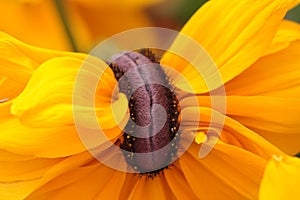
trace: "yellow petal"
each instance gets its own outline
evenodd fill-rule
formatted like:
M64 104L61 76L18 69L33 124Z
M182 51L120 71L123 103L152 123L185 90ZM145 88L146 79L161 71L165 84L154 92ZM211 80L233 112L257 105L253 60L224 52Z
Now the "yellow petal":
M79 69L83 61L75 58L67 57L62 57L49 60L36 70L22 94L14 100L11 110L12 114L16 115L21 121L24 124L31 127L50 127L69 126L74 124L73 113L72 111L73 107L72 101L75 79ZM123 96L119 96L121 101L115 101L111 107L112 101L113 90L116 85L116 82L111 71L110 73L102 75L100 84L103 89L96 92L99 94L94 94L96 91L90 89L91 85L88 85L93 81L85 79L85 80L75 80L77 81L86 81L77 83L82 85L80 87L81 96L76 96L82 104L74 110L83 116L81 119L88 123L90 118L94 116L89 114L95 110L98 114L100 123L102 127L106 129L116 126L112 110L112 106L115 110L118 109L119 116L118 122L122 121L127 111L127 99ZM85 106L85 102L89 100L85 100L86 95L95 95L97 108ZM92 78L97 82L99 78L92 74L94 72L85 72L87 77ZM98 61L102 66L106 66L102 62ZM96 66L100 69L101 69L101 66Z
M1 110L0 114L0 118L7 117L11 116L10 112L11 104L12 106L12 101L11 101L8 99L4 98L4 100L2 99L4 102L0 103L0 112Z
M84 151L85 149L79 137L75 127L71 126L67 127L39 128L31 128L23 125L16 119L11 117L7 117L0 120L0 130L2 130L0 134L0 149L4 149L11 152L24 155L31 155L39 157L49 157L49 158L66 156L78 153Z
M58 190L73 183L79 181L93 172L98 167L94 165L95 166L91 166L78 168L71 170L63 175L62 175L46 184L45 186L37 190L33 191L30 195L26 197L26 200L35 200L37 199L42 200L46 200L50 198L55 198L55 192L52 192Z
M152 179L147 178L149 177L143 176L137 181L136 185L132 186L132 191L130 196L129 199L135 200L146 199L144 200L158 199L165 200L170 199L174 199L173 195L168 186L164 177L159 177Z
M0 197L1 199L23 199L33 192L46 183L47 187L45 188L51 189L51 187L58 188L65 184L74 182L80 177L87 174L86 172L91 172L90 167L78 168L82 165L90 161L92 157L86 152L81 154L77 155L64 159L39 159L38 161L34 161L31 165L27 164L25 166L28 171L31 169L32 171L31 175L33 176L28 180L16 179L14 181L6 182L6 190L1 190L1 184L0 187L1 192ZM45 165L46 163L50 164L48 169L44 170L41 166ZM51 180L56 180L56 176L59 182L55 182L53 186ZM3 173L10 173L9 169L5 169ZM37 191L45 191L43 187ZM18 188L18 192L12 193L12 192ZM35 174L39 174L38 178ZM22 165L18 167L21 169ZM76 173L69 173L69 171ZM8 198L1 198L7 196ZM60 160L62 162L56 162ZM65 174L62 176L60 175Z
M21 124L15 119L11 117L0 122L0 126L4 131L0 135L0 146L4 149L14 152L45 157L54 157L72 155L84 151L85 149L82 143L74 125L72 108L73 110L72 99L74 82L80 66L83 60L71 57L60 57L51 59L43 63L34 73L22 94L15 99L11 109L12 113L23 123ZM99 84L103 84L102 88L93 97L92 102L94 103L96 97L98 108L82 106L83 110L88 114L93 110L99 111L98 116L99 123L102 125L105 121L110 122L106 126L109 139L117 137L121 132L117 126L119 122L123 122L121 118L126 116L119 111L127 112L127 100L121 100L119 104L117 98L113 104L112 93L112 88L114 88L115 82L112 72L103 75ZM81 89L82 92L79 98L84 99L87 92L94 93L89 90L89 82L83 82ZM114 119L112 109L123 108L118 110L119 116ZM91 77L98 81L98 77L93 76L93 72L85 72ZM94 141L95 145L99 145L103 142L107 142L107 139L102 141ZM98 67L100 70L104 63L99 61L101 65L95 65L94 68ZM85 112L76 113L84 116ZM7 107L3 106L3 110L7 111ZM119 105L125 103L124 107Z
M248 97L238 96L227 96L227 115L228 115L246 126L267 139L268 140L287 153L293 155L300 152L300 136L299 132L300 130L299 126L300 110L300 99L281 98L260 96L252 96Z
M241 122L263 136L289 154L295 154L299 152L299 134L297 118L299 118L300 111L299 108L300 87L299 77L300 73L299 68L300 58L300 40L289 43L288 47L272 54L262 57L253 65L244 72L226 84L226 89L228 97L228 113ZM229 97L232 96L239 95L239 97ZM251 97L241 97L247 95ZM294 24L288 24L294 26Z
M225 85L227 95L259 95L279 97L286 98L299 98L300 90L300 79L299 81L300 71L299 67L300 59L300 39L291 43L287 48L273 54L268 55L260 59L243 73Z
M0 188L0 199L24 199L24 197L32 191L37 184L40 177L54 165L58 163L62 160L61 158L57 159L49 159L35 158L31 156L24 156L15 154L5 151L1 150L0 153L1 156L0 161L0 183L1 181Z
M195 40L207 50L219 69L222 78L225 83L238 75L246 69L265 53L276 33L282 19L285 15L287 11L296 1L291 0L287 1L279 0L275 1L271 0L263 1L239 1L241 0L227 1L218 0L214 1L210 1L198 10L181 31L182 34L185 34ZM170 53L166 53L162 59L162 63L171 66L180 71L186 77L190 76L188 80L192 83L194 90L202 93L207 92L206 82L213 82L218 79L218 71L214 70L204 77L198 76L196 70L191 66L186 67L186 64L181 57L177 57ZM191 47L184 41L179 38L170 49L186 49L187 52L192 52ZM209 67L197 66L196 67L205 69ZM197 55L194 55L196 60Z
M265 160L241 148L225 144L219 143L215 147L207 156L201 159L198 157L198 153L200 146L194 144L189 148L188 153L185 153L180 159L180 165L188 183L199 199L256 199L258 195L258 191L264 168L266 164Z
M1 166L0 175L0 182L13 182L17 180L18 181L26 181L35 179L39 178L50 168L55 164L61 161L63 159L50 159L36 158L34 159L22 161L0 161Z
M21 51L18 47L20 42L10 36L5 34L5 33L0 32L0 51L2 56L1 56L0 60L1 66L1 70L0 75L16 82L20 83L24 85L27 82L34 70L38 65L38 64L31 61L30 57L26 56L26 53Z
M10 200L21 200L25 198L32 190L35 186L37 184L38 180L33 179L28 181L18 182L0 183L0 192L1 190L0 197L1 199Z
M194 132L202 132L213 131L213 129L219 130L221 128L223 129L220 135L220 139L224 142L244 149L266 159L270 159L273 154L277 154L282 153L278 148L271 144L266 140L253 131L244 126L237 121L216 111L211 109L212 108L201 107L200 110L195 107L190 107L182 110L182 116L190 116L190 119L182 118L181 129ZM199 128L194 124L199 122L195 121L198 114L200 117L200 124ZM203 142L210 142L206 138ZM203 99L205 98L201 98L200 102L204 102ZM216 119L223 119L224 120L214 121Z
M60 163L63 159L62 158L54 159L47 159L37 158L26 156L17 155L7 152L3 155L3 151L1 151L1 167L0 174L1 180L0 189L1 193L0 194L0 199L13 199L11 200L19 199L23 199L35 189L39 184L41 178L50 168L51 170L53 165L60 165ZM2 160L4 155L6 158L3 162ZM13 156L13 159L5 156Z
M139 181L140 177L135 174L127 174L126 177L125 181L124 181L122 189L120 193L119 199L124 200L128 200L129 196L131 193L133 188L138 181Z
M299 186L300 182L300 170L299 172L300 164L300 159L293 157L283 157L278 155L274 155L273 159L268 162L262 181L259 192L259 200L266 200L270 199L274 200L289 199L295 199L299 198L300 194Z
M120 199L120 196L122 196L121 189L123 186L125 180L126 174L121 172L115 171L110 179L111 180L106 181L104 187L101 188L99 193L97 194L96 199L108 199L106 198L115 199ZM115 187L112 187L113 186Z
M3 78L0 78L0 100L3 99L1 100L5 99L10 100L17 96L17 95L21 93L25 86L16 82L5 77L1 77Z
M73 124L71 99L74 80L82 61L71 58L54 58L42 64L34 74L30 80L22 94L17 97L13 102L11 110L12 114L18 116L23 123L29 126L40 126L49 127L67 125Z
M82 54L77 54L65 52L52 51L30 46L21 42L10 36L0 31L0 51L1 55L0 62L0 100L6 99L11 100L18 96L22 92L35 69L39 67L42 63L51 58L59 56L70 55L80 58L84 58L86 56ZM11 115L9 111L8 110L11 105L11 101L4 103L1 101L0 107L1 111L0 116L2 117Z
M35 191L32 193L37 194L42 193L54 190L59 188L65 186L65 184L74 182L81 178L82 178L81 174L87 174L87 172L89 173L99 167L98 166L98 165L89 166L85 166L87 163L93 161L94 159L88 152L84 152L79 154L71 156L54 165L41 176L33 191Z
M165 177L169 186L171 189L176 199L187 199L193 200L198 199L195 195L185 178L184 175L181 170L176 167L171 166L171 167L165 170L164 171Z
M54 51L45 49L41 49L36 47L31 46L19 41L6 33L0 32L0 51L1 55L0 62L0 76L5 77L18 83L24 86L27 82L32 74L34 70L47 60L54 57L67 56L69 55L73 57L81 58L85 58L86 55L82 54L78 54L67 52Z
M108 192L112 192L118 197L120 190L116 190L111 184L107 184L111 181L116 183L114 186L118 186L122 185L125 178L125 174L114 170L104 165L98 163L93 165L72 170L54 180L47 185L33 193L27 199L40 199L40 197L48 196L46 198L57 199L66 199L71 198L75 200L88 199L106 199L110 196L99 198L98 195L101 195L101 191L109 189L105 187L114 188L114 192L110 188ZM119 182L117 184L116 181L118 178ZM108 194L111 196L113 194Z
M3 150L4 149L0 149L0 162L5 161L5 162L18 161L22 161L31 160L35 158L36 157L30 156L28 156L17 154Z
M285 20L283 21L282 21L278 30L273 40L265 54L266 55L274 53L286 48L290 45L290 43L296 40L299 40L300 38L300 25L297 23L290 21Z

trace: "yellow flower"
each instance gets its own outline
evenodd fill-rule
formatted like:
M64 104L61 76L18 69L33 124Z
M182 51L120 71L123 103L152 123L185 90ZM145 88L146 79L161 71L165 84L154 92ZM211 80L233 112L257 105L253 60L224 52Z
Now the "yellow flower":
M59 50L72 50L76 48L81 51L86 51L98 42L98 41L117 33L132 28L143 26L150 26L151 22L144 12L144 8L157 2L156 0L138 1L106 1L90 0L86 1L78 0L69 0L65 1L55 0L17 0L13 1L3 0L0 3L0 30L4 30L8 33L19 39L32 45ZM68 34L65 29L63 22L59 13L60 9L64 9L63 15L68 25L74 41L69 41ZM59 8L57 8L57 3Z
M0 38L1 64L0 99L6 102L0 104L1 115L0 124L0 160L1 164L0 177L0 199L178 199L255 199L268 196L270 191L270 180L276 180L275 190L282 195L285 191L280 188L280 181L285 181L284 174L299 176L293 166L299 165L280 163L283 167L274 170L274 163L281 161L281 157L291 159L285 153L292 155L300 151L300 140L298 119L300 114L299 79L300 25L282 20L288 10L298 2L285 0L245 1L229 1L213 0L204 5L187 23L181 32L199 42L210 54L218 68L225 85L227 97L227 116L211 107L209 92L205 82L185 60L171 53L165 53L160 62L177 70L191 83L201 107L188 97L181 101L182 111L189 116L187 120L200 125L194 129L187 124L180 124L187 129L182 134L196 133L195 140L187 151L172 165L152 179L114 170L97 161L83 146L77 134L72 113L72 95L76 74L87 55L46 50L27 45L3 33ZM99 123L103 125L110 140L115 141L123 135L118 126L126 116L128 102L122 93L114 94L113 90L117 83L111 70L105 70L94 99ZM200 160L198 153L199 147L215 141L215 136L206 135L213 113L225 119L224 125L220 139L210 153ZM180 77L171 77L173 81L176 95L181 95L179 91L190 92ZM103 61L96 59L88 59L87 64L102 70L107 66ZM178 38L170 49L182 48L190 49ZM120 120L114 121L113 109L119 109ZM217 75L212 73L207 80L212 81ZM107 159L113 158L118 155L110 155L108 150ZM201 122L194 121L200 115ZM278 171L284 173L273 176ZM221 124L212 124L217 128ZM291 185L295 190L298 185ZM216 89L222 85L214 85ZM103 141L95 141L96 145Z

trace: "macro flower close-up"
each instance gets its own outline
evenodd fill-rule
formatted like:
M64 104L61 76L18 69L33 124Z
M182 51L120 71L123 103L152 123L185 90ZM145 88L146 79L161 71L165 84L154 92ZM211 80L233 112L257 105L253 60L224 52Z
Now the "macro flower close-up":
M211 0L202 5L185 24L166 50L146 46L135 50L119 47L120 52L105 60L93 53L88 54L62 50L72 50L69 41L55 36L60 46L43 43L31 45L35 38L27 37L19 39L12 31L1 27L0 38L0 117L0 200L118 199L263 199L300 199L298 187L300 183L300 160L296 155L300 153L300 24L286 19L287 12L299 4L299 0L231 0ZM118 10L105 10L108 5L92 1L68 0L80 4L90 4L85 8L94 8L94 12L78 11L78 22L71 25L74 30L91 30L79 28L85 23L90 21L90 28L96 26L95 21L83 20L93 18L99 8L104 11L108 22ZM137 26L125 26L115 30L107 24L88 33L92 39L80 47L85 51L98 39ZM131 40L126 40L125 44L133 44L141 38L149 44L153 41L158 44L170 39L158 34L151 34L153 38L136 33ZM113 51L118 44L108 42L112 47L104 46L104 53ZM94 134L100 126L105 137L99 139ZM184 51L189 58L175 53ZM199 45L205 53L196 51ZM80 42L81 32L76 32ZM104 29L111 30L101 34ZM37 5L43 1L34 1ZM134 10L141 6L134 5ZM106 163L113 163L113 168ZM148 22L140 25L148 26ZM87 147L85 139L90 143ZM155 1L145 1L150 4Z

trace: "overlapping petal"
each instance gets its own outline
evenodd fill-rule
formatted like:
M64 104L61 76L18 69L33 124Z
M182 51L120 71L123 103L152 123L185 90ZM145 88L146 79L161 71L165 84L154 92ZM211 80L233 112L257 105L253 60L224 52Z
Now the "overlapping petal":
M1 59L0 57L1 69L0 74L1 78L4 77L19 84L22 84L23 88L28 81L32 74L34 70L40 66L44 62L51 58L65 56L70 56L82 59L87 56L83 54L78 54L69 52L55 51L34 47L24 43L3 32L0 32L0 45Z
M0 153L4 171L1 175L0 192L0 199L50 199L102 199L109 196L113 198L148 199L173 199L177 198L202 199L257 199L259 187L267 162L273 154L285 156L281 151L256 133L260 133L289 153L294 153L299 150L296 141L287 147L291 139L299 141L297 123L299 117L298 98L298 71L296 64L286 63L287 72L280 67L280 61L293 58L295 63L299 63L294 57L299 49L298 32L293 24L280 21L287 9L294 5L296 1L233 1L225 2L217 0L211 1L194 16L182 32L192 37L207 49L216 63L228 90L227 105L227 116L211 107L210 96L198 96L199 105L194 103L190 97L181 101L182 113L189 117L181 122L181 128L190 133L201 133L203 137L195 141L206 145L211 136L205 134L208 130L218 129L224 125L220 139L209 155L200 159L198 153L201 146L194 143L176 164L154 179L146 177L137 177L113 170L95 160L85 149L81 143L74 125L74 117L72 111L74 107L82 113L81 123L89 129L91 119L90 112L96 112L100 126L109 131L109 139L116 139L121 132L118 126L125 121L128 110L126 97L118 92L117 85L112 73L103 62L88 60L84 61L95 70L102 70L103 75L94 91L89 89L90 83L100 78L91 71L84 71L85 76L79 80L79 89L83 95L78 97L80 104L74 104L73 90L80 67L84 60L85 55L48 51L30 47L10 38L2 44L9 46L7 56L14 55L1 60L5 65L24 70L15 76L7 69L1 74L0 85L11 87L20 84L16 91L0 93L3 97L16 98L11 102L0 104L1 113L0 130L6 130L0 136ZM278 188L285 176L297 175L298 160L283 160L276 157L268 165L260 192L262 199L270 193L270 182L276 182ZM176 57L166 54L162 62L173 67L183 73L193 85L193 89L198 93L207 93L208 89L204 80L194 77L192 69ZM243 77L247 73L259 83L262 79L268 83L262 87L252 89ZM96 92L94 100L95 110L84 97ZM207 81L215 81L217 71L207 69L211 74ZM225 119L218 122L212 121L212 114ZM174 47L185 48L185 44L176 41ZM266 72L266 68L275 70L271 76ZM281 132L289 136L279 140ZM278 58L278 63L274 64L274 57ZM260 74L256 80L253 74ZM248 86L250 90L240 91ZM13 117L9 112L10 105ZM194 116L200 116L200 121ZM283 194L278 190L278 196ZM283 114L290 111L288 116ZM12 163L19 163L14 167ZM215 22L208 20L214 18Z
M197 199L196 195L194 193L188 183L183 173L179 167L175 167L173 166L169 169L164 171L165 176L166 180L176 199L188 199L192 200Z
M293 157L285 157L274 155L273 159L269 161L264 174L260 188L259 193L259 199L263 200L272 199L276 200L287 199L296 199L300 196L300 192L298 188L300 183L300 170L299 172L300 164L300 159Z
M51 59L42 64L35 72L28 83L25 89L13 102L11 110L12 114L20 118L21 122L29 126L34 126L41 127L45 126L52 127L67 126L73 124L72 109L72 93L74 81L79 68L83 60L75 59L70 57L68 58L63 57L61 58L57 58Z
M2 102L3 104L5 100L6 101L7 101L14 98L15 97L19 94L20 94L24 87L24 85L16 82L7 78L8 77L3 77L1 78L0 79L0 100L4 101Z
M57 163L62 160L61 158L55 159L35 158L35 159L16 161L0 161L1 165L0 178L0 182L14 182L15 180L22 181L27 180L31 180L39 178L50 168Z
M190 148L187 153L182 156L180 160L180 165L185 176L194 193L196 194L199 199L255 199L258 194L259 185L262 178L266 162L266 160L241 148L226 144L218 143L209 155L202 159L198 158L198 153L199 145L193 144Z
M46 173L40 180L35 190L28 197L28 199L33 199L54 198L61 199L73 197L71 199L102 199L108 196L114 196L116 200L120 195L121 188L125 180L126 174L115 170L93 160L93 157L86 152L73 156L56 165ZM115 187L110 187L112 183ZM81 185L84 184L84 187Z
M244 142L243 148L247 149L247 145L251 145L256 143L259 141L265 141L259 145L263 149L268 147L267 143L261 136L266 139L286 153L293 155L297 154L300 150L299 121L300 112L299 107L300 103L299 99L277 97L259 96L226 96L227 117L223 116L225 119L224 129L220 136L224 139L230 135L231 140L235 138L240 138L237 140L249 140ZM199 104L206 108L196 109L196 103L193 98L187 98L182 102L182 106L188 106L181 111L186 112L185 116L191 116L199 115L202 122L201 127L205 130L210 129L209 124L211 120L211 111L207 108L211 107L211 97L205 96L198 96ZM191 118L192 123L188 124L182 123L182 126L195 127L196 120L192 116ZM216 115L219 120L222 114L220 113ZM218 128L220 124L214 125ZM271 155L270 152L266 154ZM239 146L238 143L235 144Z
M281 22L281 23L276 34L269 47L265 54L266 55L274 53L284 49L287 48L290 44L292 42L300 39L300 25L294 22L286 20L285 20Z
M300 152L300 136L299 132L300 104L300 99L282 98L259 96L252 96L248 97L242 96L229 96L227 99L227 106L228 104L227 114L231 117L235 119L256 132L267 139L275 145L290 155L294 155Z
M170 53L165 54L162 60L163 64L174 67L179 71L193 83L193 88L196 92L201 93L207 92L206 82L212 82L216 80L220 74L225 84L245 70L259 58L263 55L268 48L274 37L280 24L288 9L297 2L292 0L288 1L279 0L257 1L225 1L217 0L215 1L210 1L198 10L181 31L182 34L185 34L193 39L206 49L218 67L218 70L211 70L211 66L203 67L202 65L201 69L208 70L206 78L200 77L191 65L187 66L183 58L177 57ZM183 40L180 39L176 40L171 48L182 49L192 53L190 46ZM194 59L197 60L197 54ZM216 84L215 88L219 87Z
M70 155L82 152L84 148L81 142L74 126L52 126L55 124L73 124L72 117L72 85L81 62L86 58L86 55L66 52L53 51L30 46L4 33L0 33L0 49L3 56L0 60L1 66L1 71L0 73L2 78L0 87L5 89L1 90L1 99L7 99L10 101L0 104L1 125L1 148L17 153L31 155L46 157L57 157ZM37 68L39 69L34 76L27 91L17 98L18 106L12 106L12 100L21 93ZM20 118L17 119L11 116L10 111L11 105L13 112ZM118 134L115 128L114 130L112 138ZM70 67L71 63L76 65ZM57 70L53 71L56 65ZM101 98L106 95L100 95ZM107 109L103 111L101 112L107 112ZM102 89L100 92L106 91ZM39 75L46 75L43 77Z
M92 160L92 156L85 152L80 154L71 156L71 157L64 159L65 158L53 159L36 159L35 163L41 163L34 168L28 165L28 169L23 169L23 171L27 170L29 173L31 169L33 171L30 173L35 173L35 175L24 179L17 179L9 181L2 181L0 187L1 192L0 197L2 199L13 199L11 200L19 199L23 199L36 190L41 187L45 184L65 173L67 177L68 176L67 172L72 171L78 171L75 177L73 174L71 178L67 179L59 184L56 183L55 187L59 187L64 184L74 181L77 177L81 177L82 173L80 173L80 167L90 161ZM7 172L14 173L14 168L20 168L23 166L16 166L11 168L11 172L8 170L5 171ZM44 165L49 168L42 168L38 166L42 166ZM47 166L47 161L48 163L52 162L52 165Z
M100 123L102 129L106 129L105 133L109 139L115 139L121 132L118 124L126 122L127 104L126 96L122 95L112 100L113 92L116 83L110 70L103 74L100 80L98 89L90 91L89 84L91 79L95 79L97 84L99 77L92 73L86 72L86 82L79 82L81 94L78 101L83 103L79 105L73 105L72 98L75 79L83 60L71 57L60 57L47 60L35 71L25 89L13 102L11 109L12 114L18 118L10 117L0 123L0 126L6 127L4 132L1 135L1 147L11 151L26 154L31 154L46 157L53 157L71 155L84 151L84 147L78 134L74 123L73 112L74 106L79 107L80 113L80 125L85 126L87 130L95 127L90 127L90 120L95 116L96 126L96 129ZM96 108L84 104L86 94L96 92L92 100ZM94 68L100 70L102 65L107 68L106 64L96 59L92 59L97 63L89 63L87 60L87 65L95 66ZM107 138L101 140L93 141L93 147L101 144L107 142ZM97 112L97 116L91 115ZM115 114L116 109L119 114Z
M26 126L22 125L19 120L13 117L7 117L7 116L1 119L0 128L2 130L0 136L0 149L5 149L5 150L23 155L30 155L40 157L45 157L50 158L67 156L75 154L84 151L85 149L82 143L74 126L66 127L55 127L37 128L33 128Z
M85 61L70 57L62 57L49 60L41 65L34 73L22 94L19 95L14 101L11 110L12 113L19 118L22 123L32 127L53 127L74 126L74 122L72 109L76 106L80 106L77 110L81 111L82 121L86 122L85 126L88 126L89 118L94 116L89 114L94 111L98 114L100 123L104 129L112 128L116 126L115 118L113 110L118 110L119 123L123 120L127 111L127 102L125 95L117 96L115 100L111 100L114 94L113 92L116 86L116 82L111 71L107 70L100 79L98 90L90 90L91 79L98 81L99 77L91 72L85 71L85 79L76 80L76 76L79 71L80 67ZM76 96L82 104L78 105L73 105L72 100L75 81L79 81L81 96ZM104 62L94 60L98 63L91 64L95 70L104 70L108 67ZM85 105L85 98L96 92L96 96L92 100L97 102L91 105ZM89 64L87 60L85 65ZM92 107L94 104L96 108Z
M187 116L190 116L190 118L185 120L181 125L184 130L195 132L203 131L205 133L210 130L224 128L220 134L220 139L225 143L233 145L244 149L265 159L270 159L273 154L283 154L280 150L260 136L237 121L227 116L225 116L217 111L207 107L202 107L199 109L192 107L185 108L181 111ZM211 120L213 115L217 118L224 118L224 124L222 123L223 121L216 122ZM197 115L200 116L200 121L199 128L193 125L198 122L195 121Z
M300 62L300 40L296 40L298 41L291 42L289 46L282 50L272 54L270 54L261 58L254 64L244 72L234 79L226 84L225 83L226 91L227 95L252 96L257 95L286 98L291 98L298 99L300 90L299 85L299 79L300 71L298 63Z
M300 101L299 97L300 91L300 84L299 79L300 73L299 69L300 45L299 36L300 32L299 25L289 22L285 22L283 29L279 31L278 37L275 37L274 44L270 46L271 53L262 57L255 63L245 71L225 85L228 97L227 98L228 115L241 122L267 139L279 147L287 153L291 154L295 154L299 152L299 125L298 120L300 116Z
M173 193L171 191L166 181L165 177L151 179L147 178L149 177L143 176L140 180L136 182L136 184L132 187L132 191L129 197L129 199L135 199L133 200L144 199L148 200L155 199L160 199L165 200L170 199L174 199Z

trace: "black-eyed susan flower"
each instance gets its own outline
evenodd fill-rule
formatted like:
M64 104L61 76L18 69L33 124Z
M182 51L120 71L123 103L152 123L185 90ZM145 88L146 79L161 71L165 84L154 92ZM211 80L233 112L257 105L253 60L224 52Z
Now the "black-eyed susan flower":
M106 1L90 0L86 1L78 0L68 0L64 1L58 0L20 0L12 1L4 0L0 2L0 30L10 34L15 37L29 44L45 48L49 48L59 50L74 50L75 47L78 51L87 51L95 45L98 41L124 30L144 26L151 26L151 20L146 16L144 9L159 2L155 0L145 1Z
M281 188L281 182L287 182L286 178L298 180L299 173L295 169L299 164L299 159L287 157L299 152L299 95L299 71L298 66L300 29L298 24L282 20L287 10L296 5L297 1L229 1L213 0L204 5L190 20L181 32L194 39L206 49L216 64L226 89L227 115L212 107L208 88L205 82L185 60L171 53L165 53L160 62L177 70L189 81L191 89L178 77L170 77L175 95L180 96L181 112L190 116L186 120L200 126L191 127L183 121L180 125L185 130L182 135L192 133L195 139L187 151L174 163L154 177L140 176L111 169L97 160L86 151L77 134L72 113L72 98L76 75L84 60L92 67L103 69L106 63L97 59L85 60L87 55L45 50L26 45L5 34L1 34L1 76L0 95L1 99L0 144L1 154L0 195L2 199L172 199L249 199L266 198L271 194L270 182L274 182L279 195L295 190L297 185L291 184L289 188ZM122 93L114 91L117 81L112 70L107 69L103 73L96 91L95 108L99 122L110 140L115 143L124 136L119 126L128 112L128 99ZM218 142L215 135L206 135L209 129L221 126L210 122L213 113L224 118L224 126ZM200 160L198 153L200 147L211 142L216 144L210 153ZM180 39L175 41L170 49L189 48ZM107 146L102 156L109 160L116 156L109 153L111 146ZM192 91L196 95L199 105L187 95ZM113 115L112 109L119 109L118 121ZM217 74L212 73L205 79L213 81ZM213 90L221 86L215 83ZM86 91L84 83L81 91ZM103 141L95 141L95 146ZM89 108L82 107L82 112Z

